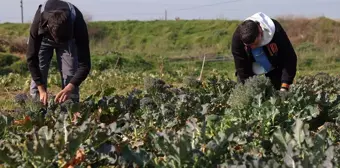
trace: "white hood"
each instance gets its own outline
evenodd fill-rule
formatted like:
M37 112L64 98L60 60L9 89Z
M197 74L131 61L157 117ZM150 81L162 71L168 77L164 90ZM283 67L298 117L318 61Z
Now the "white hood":
M262 41L260 45L261 46L267 45L272 39L274 35L275 31L275 25L273 21L272 21L270 17L265 14L261 12L259 12L255 14L244 20L251 20L259 22L261 27L263 31L263 36Z

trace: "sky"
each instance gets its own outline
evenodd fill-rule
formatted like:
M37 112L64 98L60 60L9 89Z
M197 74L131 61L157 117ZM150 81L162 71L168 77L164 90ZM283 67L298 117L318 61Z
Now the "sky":
M167 19L172 20L178 17L182 19L234 19L241 20L257 12L262 12L272 17L285 16L291 16L314 17L323 16L334 19L339 19L340 15L339 8L340 4L340 0L268 0L167 0L169 1L161 0L68 0L78 7L86 16L90 16L92 21L105 20L146 20L165 19L165 11L167 11ZM0 9L0 22L21 22L21 15L20 0L0 0L1 4ZM23 0L24 12L24 22L31 22L39 4L44 3L46 0Z

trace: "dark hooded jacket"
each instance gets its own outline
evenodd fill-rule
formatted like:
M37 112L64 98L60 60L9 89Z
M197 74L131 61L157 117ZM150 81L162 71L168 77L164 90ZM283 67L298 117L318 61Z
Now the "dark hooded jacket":
M64 37L68 38L70 40L74 39L77 48L78 62L79 66L75 75L70 81L73 85L78 86L84 81L89 73L91 66L90 55L89 42L88 31L87 26L82 14L77 7L73 5L75 12L75 16L74 20L71 20L71 13L69 5L67 2L59 0L48 0L44 5L40 5L36 12L33 22L30 28L30 32L28 44L28 50L26 56L28 67L31 73L33 79L37 85L43 84L42 76L39 67L39 63L38 56L41 43L43 39L47 39L53 41L47 27L47 21L48 13L54 10L64 10L68 14L70 22L69 30L65 31L67 32ZM43 12L41 11L44 6Z
M275 25L275 33L272 39L268 44L263 46L265 52L270 63L277 69L282 70L281 83L292 84L296 74L297 57L292 45L286 33L283 28L277 20L272 19ZM234 33L232 39L232 56L233 54L236 70L236 74L239 80L243 83L250 77L255 75L252 69L252 63L255 61L251 52L251 49L245 46L241 40L239 26Z

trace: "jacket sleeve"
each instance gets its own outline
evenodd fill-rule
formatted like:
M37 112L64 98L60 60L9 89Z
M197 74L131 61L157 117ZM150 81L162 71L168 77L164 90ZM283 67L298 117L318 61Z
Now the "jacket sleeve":
M241 82L243 83L246 82L244 81L255 74L252 71L252 64L251 60L248 59L248 56L245 50L245 47L243 43L240 38L239 33L237 28L233 35L232 40L232 49L231 47L233 57L234 59L235 67L237 76L240 81Z
M38 55L40 48L42 39L42 35L39 34L40 17L41 17L40 11L41 5L40 5L35 15L32 23L30 27L29 37L28 42L28 47L26 55L27 65L28 63L28 68L31 74L33 80L37 85L41 85L44 84L42 79L42 75L40 71L39 64L39 60Z
M87 25L85 21L81 12L75 6L76 13L76 17L74 25L74 31L75 43L77 47L78 60L79 66L75 75L71 80L70 83L71 83L76 86L79 86L87 77L90 71L91 67L90 51L89 44L89 37L88 32Z
M283 62L282 76L281 79L282 85L284 85L288 84L288 85L292 84L296 75L297 68L297 56L293 47L285 31L281 25L276 20L276 27L279 28L280 40L280 46L283 58L281 59Z

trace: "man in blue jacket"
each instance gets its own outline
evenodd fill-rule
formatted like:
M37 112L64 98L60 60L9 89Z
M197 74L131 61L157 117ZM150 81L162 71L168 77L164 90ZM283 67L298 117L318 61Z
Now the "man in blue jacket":
M56 52L58 66L62 79L62 89L56 96L55 101L61 103L70 98L76 101L79 101L79 86L87 77L90 71L91 65L88 33L86 24L82 14L79 9L72 4L61 0L47 0L45 4L39 6L30 29L30 34L28 44L28 51L26 57L28 65L32 78L30 90L30 94L35 98L39 97L41 102L46 105L48 100L47 95L47 84L48 72L54 49Z
M234 59L238 80L243 83L250 77L256 75L264 74L269 77L274 87L278 90L287 91L293 82L296 75L297 57L292 45L285 31L278 21L269 17L263 13L259 12L246 19L238 26L233 35L232 42L232 52Z

